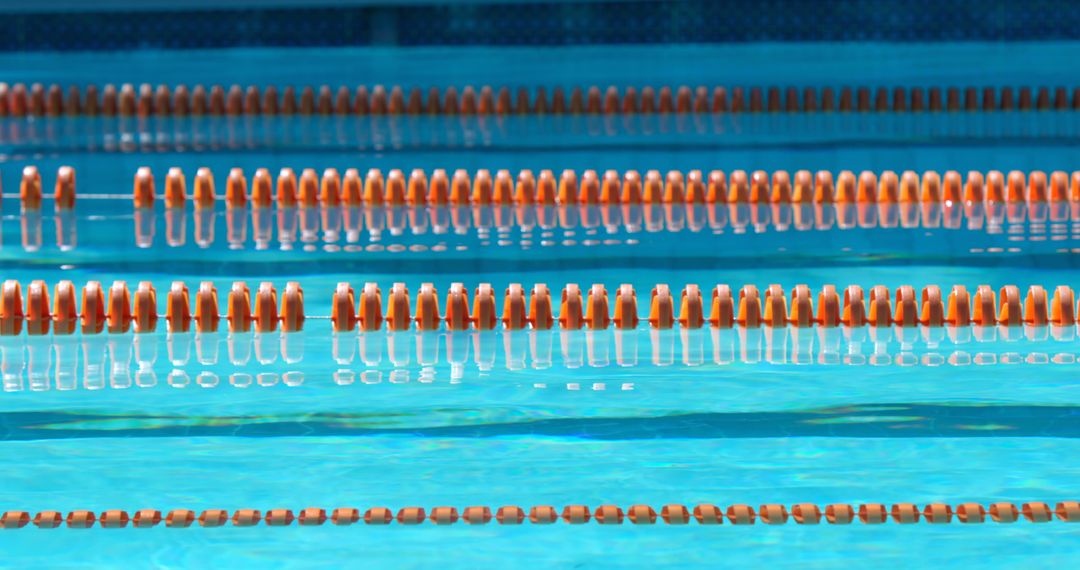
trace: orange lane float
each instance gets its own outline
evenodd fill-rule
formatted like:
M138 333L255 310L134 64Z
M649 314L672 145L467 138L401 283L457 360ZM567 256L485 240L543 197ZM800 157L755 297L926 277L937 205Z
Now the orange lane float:
M235 282L232 287L228 296L227 317L230 332L246 332L250 330L254 316L252 311L250 290L244 282Z
M527 316L525 294L520 284L510 284L504 292L504 299L503 310L501 319L504 325L507 330L517 330L524 329L528 323Z
M616 291L613 319L607 318L607 293L601 285L596 285L590 291L586 319L592 329L604 328L613 320L617 329L635 329L639 321L636 300L636 294L631 285L623 284Z
M276 185L276 199L279 207L296 207L298 197L297 182L295 174L293 170L289 168L283 168L279 173Z
M660 512L660 517L665 523L673 525L684 525L690 523L690 512L686 506L678 504L666 504L661 507Z
M271 508L271 510L267 511L265 519L268 527L286 527L293 524L293 522L296 518L292 511L289 511L288 508ZM322 517L325 519L325 512Z
M922 515L926 522L936 524L943 524L951 522L954 514L953 508L949 505L940 503L927 504L922 511Z
M228 208L244 207L247 203L247 182L243 170L239 168L232 168L227 179L225 199Z
M534 524L552 524L558 521L559 519L558 513L554 507L550 506L534 506L529 511L528 520Z
M281 298L280 318L281 322L282 330L286 332L292 332L302 330L305 319L303 293L299 283L293 282L289 282Z
M791 506L791 512L792 518L799 524L804 524L813 525L820 524L822 516L821 510L817 505L810 503L801 503Z
M208 509L201 512L197 519L200 526L213 528L224 526L229 518L227 511L220 509Z
M271 333L278 328L278 289L275 289L272 283L260 283L257 293L255 295L255 310L251 318L255 322L256 330L260 333Z
M193 195L193 201L196 209L213 209L216 198L214 178L210 168L203 167L198 169L196 174Z
M986 509L983 505L976 503L964 503L956 506L956 516L960 523L969 524L982 524L986 519Z
M425 283L421 285L417 298L415 320L417 329L422 330L434 330L438 328L438 324L441 319L439 312L438 302L434 285L429 283Z
M700 328L704 325L705 319L700 288L696 285L687 285L682 291L680 295L680 301L679 322L682 327L692 329ZM651 323L654 315L650 314L650 321Z
M182 170L178 167L171 167L166 176L164 200L167 208L179 208L183 207L186 201L186 182Z
M393 331L406 330L410 327L412 321L408 289L403 283L395 283L390 290L386 315L385 319L388 329ZM364 289L361 311L368 311L365 316L361 317L365 330L377 330L382 320L381 306L375 303L375 299L381 299L376 284L367 284Z
M171 332L186 332L190 329L191 315L189 300L189 292L187 287L181 282L174 282L167 297L167 304L166 317Z
M623 173L608 170L601 179L595 170L584 170L580 178L574 170L564 170L557 181L552 170L542 170L537 180L529 170L520 171L515 178L512 172L500 169L493 179L489 171L481 169L471 176L466 170L456 169L451 177L442 169L433 170L430 177L420 169L413 170L407 182L401 170L392 170L386 178L378 168L370 168L362 179L359 169L347 168L343 179L335 168L326 168L321 177L311 168L303 169L298 181L292 169L283 168L277 180L276 201L279 207L336 207L425 205L463 207L532 205L570 207L581 206L707 204L749 205L752 209L764 205L839 204L863 210L876 204L883 213L897 207L906 214L915 206L964 210L975 204L1026 204L1036 209L1080 200L1080 172L1010 172L1007 177L999 171L967 173L966 178L956 171L946 171L943 177L934 171L893 173L855 172L797 171L793 180L786 171L765 172L721 171L647 171L643 180L635 170ZM195 208L211 208L221 198L229 208L270 206L274 200L268 169L255 170L250 197L243 169L230 169L224 196L215 194L212 171L201 167L195 177L194 198ZM19 188L24 210L40 209L42 183L36 167L27 166ZM144 208L154 206L154 175L148 167L141 167L134 178L133 195L135 207ZM183 172L172 167L166 176L165 199L167 207L183 207L186 198ZM57 174L56 201L60 210L74 207L74 170L62 166ZM924 218L935 214L925 211Z
M368 171L363 184L363 192L354 196L352 193L353 189L350 187L350 195L343 198L347 198L346 203L354 204L365 203L372 205L382 205L385 197L384 180L382 173L377 169L372 168ZM327 175L324 172L324 181ZM356 174L358 178L359 173L357 170ZM332 174L336 175L336 170Z
M56 285L53 301L52 316L55 321L54 330L56 335L74 334L79 317L74 284L70 281L65 280Z
M360 513L358 509L352 508L335 508L331 514L330 519L333 524L340 526L345 526L357 523L360 519ZM306 526L313 526L314 521L320 521L319 524L326 520L325 514L320 511L319 518L308 518L306 522ZM302 517L310 511L310 509L306 509L302 514Z
M527 522L535 525L570 524L620 525L626 521L635 525L652 525L658 522L674 526L688 525L693 522L703 525L784 525L792 521L799 525L818 525L824 522L831 525L868 524L951 524L955 518L960 524L1013 523L1024 520L1030 523L1080 522L1080 501L1060 501L1053 505L1039 501L1023 503L997 502L987 506L977 503L962 503L955 506L945 503L929 503L921 506L913 503L877 504L828 504L824 509L813 503L759 505L733 504L726 507L703 503L691 507L675 503L663 505L658 512L652 506L637 504L625 508L610 503L594 507L578 504L561 507L538 505L526 509L516 506L500 506L495 511L489 506L469 506L460 510L452 506L437 506L428 510L422 507L404 507L394 511L385 507L369 507L365 511L347 506L328 510L311 506L295 512L287 508L226 510L206 509L199 512L187 509L172 509L163 517L160 511L149 509L133 511L109 510L98 513L88 510L28 512L13 509L0 514L0 529L13 530L33 525L41 529L91 529L152 528L164 522L166 527L177 529L199 527L203 528L269 526L319 526L329 523L344 527L362 522L368 526L431 524L435 526L488 524L517 525Z
M38 280L32 282L27 289L26 309L25 313L26 329L29 335L43 335L49 333L52 319L50 312L49 300L47 287L43 281Z
M299 205L303 207L316 207L320 205L319 183L318 176L315 170L310 168L302 169L299 181L298 192Z
M155 526L162 521L162 517L160 511L149 509L145 509L134 512L131 517L132 527L135 528L150 528ZM112 513L117 511L108 511Z
M41 207L42 193L42 184L40 174L36 166L26 166L23 170L20 185L20 199L24 210L39 210Z
M528 321L534 329L541 330L546 330L551 329L555 321L552 309L552 303L549 290L545 284L538 284L534 286L530 300Z
M138 287L135 294L133 304L132 318L134 325L134 329L136 333L144 333L153 332L156 328L158 319L157 304L157 296L153 286L150 282L144 281L139 283ZM213 300L214 304L213 309L216 315L216 293Z
M140 167L137 171L135 175L133 198L135 208L149 208L153 207L155 198L154 179L151 171L149 167Z
M447 330L467 330L470 324L468 296L463 284L459 283L452 283L448 292L445 306L446 310L444 318ZM490 289L490 284L485 286Z
M788 295L782 286L773 283L761 291L754 285L741 286L736 296L727 284L712 286L707 314L700 286L691 284L680 290L677 315L675 297L667 283L651 288L647 315L642 319L633 285L625 284L616 289L613 300L603 284L595 284L584 292L576 283L562 287L557 315L548 286L538 283L527 293L521 284L512 284L499 294L491 284L481 283L470 292L463 283L450 284L442 311L435 284L422 284L413 304L405 284L394 283L384 304L382 291L376 283L366 283L358 296L350 283L339 283L331 296L330 308L313 316L329 320L336 332L380 330L385 325L390 330L479 330L531 328L577 330L636 329L643 320L653 329L702 328L814 327L941 327L946 326L1067 327L1076 325L1079 308L1072 288L1058 285L1051 296L1043 286L1033 285L1024 292L1011 284L996 290L981 284L971 296L964 285L953 286L944 300L941 287L930 285L919 290L905 285L891 290L881 284L871 288L868 295L856 284L843 289L842 296L835 286L827 285L816 293L808 285L796 285ZM156 331L159 310L156 291L149 281L140 282L133 296L124 281L114 281L106 296L99 282L86 283L79 303L72 282L57 283L51 305L47 283L33 280L25 289L17 280L4 281L0 297L0 336L16 336L25 330L32 335L73 333L77 321L83 334L112 333L144 333ZM299 283L289 282L280 298L272 283L261 283L253 300L245 282L233 282L223 311L214 282L202 282L193 298L184 282L173 282L165 299L165 317L170 332L214 332L224 317L231 332L273 332L280 326L284 332L302 331L306 318L304 292Z
M498 321L496 314L496 305L494 292L490 284L482 284L474 290L474 301L472 311L469 318L477 330L491 330L495 328Z
M586 309L584 320L588 328L592 330L598 330L607 329L611 321L608 300L608 293L602 284L595 284L589 289L586 300ZM636 309L633 317L636 321Z
M198 332L216 332L220 321L220 316L218 306L218 295L217 290L211 282L202 282L196 295L194 318Z
M114 281L109 291L106 319L109 333L113 334L129 332L133 318L130 292L127 285L124 281Z
M76 195L75 170L69 166L62 166L58 169L54 192L55 206L57 210L68 210L74 208Z
M339 332L346 331L351 331L355 329L358 321L355 299L355 293L352 287L347 283L339 283L333 297L331 319L335 331Z
M710 504L700 504L693 507L692 515L701 524L706 525L723 524L724 518L724 512L720 507ZM687 513L686 508L679 505L665 505L662 509L662 519L669 524L689 524L689 519Z
M524 510L519 507L513 506L503 506L498 508L495 518L499 524L510 525L517 525L523 523L525 516Z

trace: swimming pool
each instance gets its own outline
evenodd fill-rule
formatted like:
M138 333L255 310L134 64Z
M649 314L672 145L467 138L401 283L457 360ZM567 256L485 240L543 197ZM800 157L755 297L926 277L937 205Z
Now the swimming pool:
M1043 287L1051 304L1058 286L1076 283L1077 216L1073 199L982 201L923 199L922 180L956 171L965 190L971 172L1023 172L1025 193L1034 172L1065 172L1071 192L1077 114L1070 110L999 112L661 113L652 116L290 117L9 117L2 120L2 279L19 281L25 306L34 280L45 281L51 302L65 279L81 303L87 282L99 281L105 302L123 280L136 306L144 280L157 292L153 332L115 332L2 336L4 456L15 466L1 492L6 511L94 513L226 510L230 522L214 529L215 511L189 528L65 529L0 532L12 560L33 560L47 551L63 565L323 565L350 557L392 566L478 565L525 555L554 567L688 563L800 561L822 567L849 565L854 558L969 565L992 550L1001 562L1064 561L1074 552L1075 531L1061 521L970 524L866 524L762 525L761 505L883 505L905 521L907 505L1015 504L1072 502L1074 493L1076 324L1047 322L997 324L1003 286L1016 285L1021 308L1032 285ZM563 48L547 53L521 49L281 50L4 56L10 83L189 83L255 85L619 85L848 86L1055 86L1074 46L1050 44L914 46L779 45ZM470 196L482 169L495 179L504 168L517 186L522 173L615 172L623 189L627 170L710 174L766 171L770 197L775 172L828 171L839 188L843 172L918 173L917 201L865 200L676 203L477 204ZM462 283L470 313L482 285L490 284L497 318L512 284L520 284L529 317L537 283L546 284L557 321L563 288L576 283L585 309L594 283L605 286L612 320L623 284L633 286L640 323L628 326L468 326L334 331L333 296L340 282L352 285L357 309L368 282L378 286L385 315L396 283L405 284L412 317L429 282L444 315L454 283ZM985 283L994 295L992 324L753 326L710 323L713 290L728 285L737 322L739 290L753 285L763 303L771 285L780 284L790 317L797 286L805 284L816 316L825 286L862 288L865 303L881 284L894 310L899 288L940 287L943 318L953 285L965 286L972 303ZM386 187L393 170L469 175L470 202L259 208L252 196L259 167L276 183L281 169L316 172L379 169ZM290 281L304 288L304 330L231 330L228 305L234 282L246 282L254 304L265 281L284 299ZM684 287L698 285L704 323L659 330L647 321L656 285L668 284L676 319ZM267 527L266 518L311 507L401 518L384 527L371 524ZM220 321L166 319L174 281L186 283L193 318L202 281L215 284ZM26 165L37 165L46 192L40 212L19 210L20 174ZM77 171L76 207L57 212L48 191L61 164ZM467 507L520 507L526 524L464 524ZM152 209L132 206L133 179L141 166L154 172L156 199ZM167 171L182 169L189 203L178 209L164 206ZM579 508L550 526L529 522L533 507L589 506L588 525ZM223 198L231 168L243 169L248 203L231 208ZM196 172L206 166L215 178L213 207L196 208ZM754 507L757 525L738 509L717 528L702 505ZM602 505L618 506L628 519L613 528L595 521ZM636 504L653 508L658 525L629 524ZM442 527L419 519L415 506L439 520L454 506L458 522ZM717 62L706 77L689 61Z

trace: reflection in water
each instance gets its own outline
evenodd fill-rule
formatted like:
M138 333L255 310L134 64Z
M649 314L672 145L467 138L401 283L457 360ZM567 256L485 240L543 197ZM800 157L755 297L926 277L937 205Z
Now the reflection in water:
M726 235L782 234L762 248L786 245L785 231L840 232L857 249L908 246L909 240L925 240L939 250L946 248L964 254L1069 253L1080 234L1080 203L1054 203L834 204L710 204L450 206L368 206L261 208L165 208L163 212L141 207L119 218L131 218L136 248L154 248L158 226L164 225L164 245L171 249L184 247L270 250L400 252L437 252L448 248L616 246L631 246L679 233ZM79 216L71 210L45 214L40 210L27 210L18 217L22 248L30 253L43 249L43 224L54 223L57 247L64 252L76 248ZM923 230L956 230L956 233L930 233ZM902 234L876 234L875 230L892 230ZM91 248L102 237L91 234ZM104 218L90 218L90 222L100 224ZM947 236L970 236L966 241Z
M22 242L24 250L28 252L35 252L41 249L43 239L42 236L41 210L30 210L23 212L21 217L22 235L23 237Z
M821 231L876 228L931 229L940 227L1015 236L1009 241L1023 241L1026 234L1036 242L1048 233L1063 239L1070 236L1065 222L1080 218L1080 208L1067 203L1039 204L830 204L677 204L538 206L360 206L283 208L276 211L279 248L289 250L298 239L308 251L321 243L326 251L337 251L339 241L349 245L367 242L369 248L383 242L385 233L394 241L407 243L409 239L392 239L413 235L475 235L483 245L491 245L492 229L499 245L514 245L512 233L516 225L521 237L518 245L529 246L536 226L540 227L540 245L606 245L637 243L634 239L617 240L624 235L667 232L755 233L817 230ZM272 209L229 208L226 212L227 245L231 250L247 247L248 224L254 225L254 248L267 250L273 241ZM214 241L215 210L204 209L193 212L196 244L208 248ZM183 226L189 213L182 209L166 209L167 245L174 247L185 246ZM143 247L153 242L153 226L136 217L136 243ZM555 230L563 230L562 240L556 238Z
M135 245L140 248L148 248L152 246L155 232L155 215L153 210L148 208L135 208L134 215Z
M956 145L987 139L1023 144L1025 140L1072 139L1080 129L1075 112L1021 112L921 114L897 113L773 113L552 115L548 116L479 115L442 116L309 116L295 115L171 117L81 117L76 120L60 117L0 118L0 144L31 146L38 152L73 152L85 149L95 152L210 152L226 149L271 149L279 151L422 149L497 148L524 151L557 145L570 149L593 149L607 145L707 145L712 148L741 148L801 144L837 137L855 144L908 144L912 141L951 141Z
M1070 349L1076 337L1076 327L838 328L681 329L505 331L451 332L446 331L350 333L323 335L300 333L187 333L0 337L4 391L73 390L81 383L88 390L157 386L159 379L176 388L191 386L214 387L224 380L236 387L304 384L306 376L331 379L339 384L388 382L392 383L445 381L455 383L504 371L622 367L643 369L672 366L701 367L765 363L775 365L878 366L957 366L1011 364L1039 365L1076 363L1076 352L1050 349L1057 343L1068 343ZM315 352L305 358L305 347Z
M1066 222L1080 219L1080 205L1064 203L1023 205L987 204L724 204L532 206L472 206L390 207L376 206L228 209L223 213L210 209L190 211L170 208L165 210L166 242L172 248L186 245L186 224L193 225L196 246L206 248L214 244L217 216L224 216L228 249L248 248L249 225L253 226L254 249L269 249L277 236L277 246L288 251L299 241L305 250L315 250L320 243L325 251L350 250L384 248L383 243L426 249L422 241L410 240L408 235L474 235L485 245L515 245L514 229L520 236L516 244L527 248L537 236L541 245L609 245L638 243L637 233L749 233L867 229L950 229L1006 236L1012 249L1024 241L1077 239ZM151 247L156 235L152 211L136 210L134 226L136 246ZM41 248L41 215L23 216L23 248ZM57 218L59 244L70 249L75 244L74 223ZM533 234L538 226L542 234Z

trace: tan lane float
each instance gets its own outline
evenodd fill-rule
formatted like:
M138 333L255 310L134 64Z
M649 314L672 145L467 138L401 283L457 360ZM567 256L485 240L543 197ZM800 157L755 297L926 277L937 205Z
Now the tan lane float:
M933 285L918 290L906 285L892 290L880 284L866 292L857 284L839 289L829 284L816 292L801 284L787 292L778 284L760 290L752 284L736 289L722 283L707 289L691 284L676 292L665 284L658 284L648 292L648 308L642 319L634 286L624 284L616 289L613 299L602 283L584 290L576 284L567 284L557 296L544 284L537 284L527 292L519 283L498 291L488 283L471 288L453 282L443 298L432 283L423 283L413 296L404 283L394 283L385 295L377 283L366 283L358 292L348 283L339 283L332 293L329 310L317 316L306 316L304 292L299 283L289 282L280 296L272 283L262 282L253 294L245 282L234 282L225 296L225 311L214 283L203 281L193 295L184 282L176 281L164 297L164 318L171 332L214 332L223 327L233 332L301 331L307 318L329 319L335 331L412 330L577 329L635 329L642 320L652 329L688 328L829 327L1056 326L1075 326L1078 307L1072 287L1058 286L1051 291L1034 284L1025 293L1011 284L996 290L983 284L971 292L961 284L945 290ZM63 280L51 290L44 281L34 280L24 290L18 281L7 280L0 291L0 335L31 335L84 333L140 333L156 331L161 303L151 282L140 282L133 295L124 281L115 281L106 293L100 282L90 281L82 288L81 303L77 302L75 284Z
M274 86L177 86L140 84L69 86L0 82L0 117L120 116L157 117L270 115L355 115L360 116L405 115L546 115L586 114L633 115L637 114L874 112L911 113L932 112L1067 111L1080 109L1080 87L1019 86L1015 87L903 86L787 87L661 86L627 87L611 86L518 88L481 86L430 88L395 86L289 86L281 88Z
M295 511L286 508L237 510L209 509L198 512L188 509L175 509L164 512L152 509L132 511L110 510L99 513L87 510L30 512L13 510L0 513L0 530L20 529L32 525L40 529L90 529L151 528L163 524L166 528L280 526L319 526L327 524L346 526L362 523L369 526L430 524L440 526L456 524L481 525L493 522L502 525L546 525L560 522L572 525L588 524L685 525L695 522L701 525L783 525L791 521L799 525L847 525L856 522L873 525L891 522L898 524L949 524L955 519L959 524L1014 523L1022 519L1031 523L1080 522L1080 501L1061 501L1053 507L1044 502L1013 503L997 502L987 506L973 502L957 504L932 503L921 506L912 503L880 504L831 504L821 507L814 503L749 505L733 504L725 508L712 504L699 504L690 508L682 504L664 504L657 510L652 505L637 504L624 508L609 503L595 507L579 504L564 506L561 510L553 506L533 506L527 510L518 506L470 506L459 509L453 506L403 507L395 511L385 507L370 507L363 511L354 507L327 509L311 507Z

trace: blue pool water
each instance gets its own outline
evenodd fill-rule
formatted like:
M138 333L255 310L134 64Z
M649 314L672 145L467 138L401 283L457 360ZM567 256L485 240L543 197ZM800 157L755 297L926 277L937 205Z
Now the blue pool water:
M712 330L540 331L333 332L328 319L331 295L338 282L436 287L521 284L635 286L643 318L653 285L795 286L902 285L1055 287L1080 283L1080 219L1074 204L1037 211L870 212L867 217L786 207L734 212L725 206L613 208L364 208L327 211L241 210L133 212L130 195L135 169L151 166L161 187L168 167L213 169L221 192L228 169L365 169L615 170L958 170L1075 170L1077 112L1014 113L622 118L390 119L303 118L175 119L0 119L0 278L28 282L152 281L162 316L170 283L213 281L223 296L233 282L303 283L309 320L298 333L169 333L163 320L154 334L1 337L0 449L9 469L0 493L3 510L206 509L407 506L667 504L1022 502L1076 500L1078 412L1076 327L1013 327ZM967 567L993 558L994 564L1066 563L1080 545L1072 525L1006 525L700 526L351 526L95 530L1 531L0 543L11 566L318 567L353 559L380 566L473 568L519 559L557 568L777 563L836 569L865 561ZM834 85L838 77L860 85L1058 85L1077 48L1073 43L850 46L835 44L522 49L298 50L0 55L5 81L266 84L659 84ZM18 175L31 163L41 170L48 191L58 165L76 167L79 197L75 212L56 214L48 197L40 215L18 211Z

